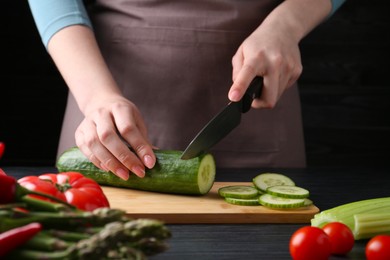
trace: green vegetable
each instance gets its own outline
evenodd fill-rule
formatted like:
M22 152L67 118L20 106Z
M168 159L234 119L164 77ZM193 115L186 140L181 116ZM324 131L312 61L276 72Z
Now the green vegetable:
M274 186L267 188L266 192L269 194L276 196L288 198L307 198L309 195L309 191L303 188L295 186L279 185L278 186Z
M231 204L239 205L244 206L255 206L259 205L259 201L258 198L248 198L244 199L229 197L225 197L225 201Z
M100 231L87 238L72 244L65 249L57 249L53 251L43 251L38 249L22 248L14 251L9 255L10 259L44 259L48 260L55 259L59 260L80 259L147 259L146 256L153 255L164 251L168 248L164 240L171 237L170 231L165 227L163 223L157 220L149 219L138 219L136 220L130 220L125 222L119 221L109 223L102 227Z
M329 222L341 222L347 225L353 232L356 240L370 238L376 235L383 234L390 234L390 197L384 197L380 198L377 198L357 201L345 204L317 213L311 221L311 226L322 227Z
M390 213L388 208L388 212L376 213L368 213L356 214L354 215L355 225L355 234L354 232L355 239L362 239L371 238L377 235L383 235L385 234L390 235Z
M5 235L9 230L19 230L30 223L38 222L43 228L26 243L15 248L10 248L11 252L7 252L6 259L62 259L66 260L77 259L146 259L146 256L153 255L165 251L167 247L166 239L170 238L171 234L167 227L160 220L146 219L132 219L126 215L125 211L108 208L99 208L92 211L71 210L56 212L37 211L31 210L25 212L11 207L0 207L0 233ZM12 243L19 243L20 237Z
M278 173L261 173L251 180L255 186L243 185L232 185L219 188L218 192L221 197L223 197L226 202L237 205L261 205L269 208L278 209L292 209L309 206L313 204L312 200L308 199L309 195L309 190L296 186L295 185L294 181L285 175Z
M259 192L256 188L252 186L242 185L230 185L232 186L227 186L219 188L218 193L219 195L223 197L227 197L243 199L248 199L255 198L258 196Z
M306 198L304 199L305 203L304 201L304 207L307 207L313 205L313 201L310 199Z
M305 199L297 199L287 198L276 196L274 196L270 194L263 194L258 199L260 204L267 207L271 208L280 209L287 209L303 207L305 204Z
M253 180L254 185L262 192L266 192L267 188L274 186L280 185L284 185L295 186L295 184L293 180L286 176L282 174L276 173L264 173L257 175Z
M61 172L72 171L78 171L102 185L130 188L157 192L183 194L203 195L209 192L214 182L216 169L214 158L211 154L204 154L198 157L188 160L184 160L180 159L182 151L162 150L154 150L157 159L156 166L152 169L147 169L145 177L141 178L133 175L126 181L119 178L110 172L106 172L98 168L87 159L77 147L73 147L64 152L59 158L56 164L57 169Z

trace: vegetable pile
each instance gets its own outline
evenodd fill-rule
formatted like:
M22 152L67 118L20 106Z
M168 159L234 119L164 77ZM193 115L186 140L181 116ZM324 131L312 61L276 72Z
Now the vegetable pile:
M346 255L352 250L355 240L360 240L364 239L368 240L365 250L366 260L386 260L390 259L390 197L384 197L382 198L368 199L345 204L317 213L311 221L311 225L303 227L295 231L290 239L290 254L294 260L324 259L328 259L330 255Z
M366 239L381 234L386 234L390 235L390 197L385 197L381 198L377 198L358 201L353 202L342 205L323 211L315 215L310 224L313 226L321 227L330 222L336 222L334 221L342 222L348 226L353 232L355 239Z
M123 259L145 259L149 256L165 251L168 247L166 240L171 237L170 231L162 222L152 219L132 219L126 215L124 211L110 208L107 200L100 188L94 181L76 173L60 173L56 176L45 174L41 176L29 176L18 180L6 175L4 171L0 169L0 189L2 193L0 197L0 259ZM95 200L89 198L95 196Z
M218 190L219 195L225 199L225 201L231 204L250 206L260 205L274 209L293 209L310 206L312 202L309 198L309 190L296 186L294 181L287 176L279 173L261 173L252 180L253 185L234 185L222 187Z

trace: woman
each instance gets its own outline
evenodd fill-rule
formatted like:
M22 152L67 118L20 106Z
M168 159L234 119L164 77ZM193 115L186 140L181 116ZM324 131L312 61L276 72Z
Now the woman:
M28 0L43 42L70 90L58 152L75 145L97 166L105 170L109 170L126 180L131 172L142 178L145 173L145 167L152 168L156 161L153 148L183 150L201 128L230 101L239 101L254 76L262 76L264 81L261 97L252 103L253 109L243 116L240 126L231 133L211 150L219 167L305 167L305 156L298 90L295 83L302 71L299 48L300 40L333 13L342 4L343 0L288 0L245 1L229 0L212 1L208 0L137 0L98 0L87 5L88 15L82 0Z

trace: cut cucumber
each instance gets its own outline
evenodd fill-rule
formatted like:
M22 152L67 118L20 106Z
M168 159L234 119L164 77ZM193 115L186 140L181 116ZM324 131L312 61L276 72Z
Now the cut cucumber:
M245 206L257 206L259 205L259 201L257 197L256 198L248 199L244 199L228 197L225 197L225 201L231 204Z
M157 160L156 165L151 169L146 169L146 173L144 178L140 178L131 173L128 180L122 180L111 172L107 172L100 169L90 162L76 146L65 151L56 162L56 166L59 172L73 171L77 171L103 185L136 189L150 191L168 193L195 195L202 195L208 193L214 182L216 171L216 167L214 159L212 155L207 153L189 160L184 160L180 159L182 152L169 150L154 150Z
M276 173L264 173L257 175L253 180L254 185L262 192L266 192L268 187L283 185L295 186L295 184L293 180L288 177L282 174Z
M220 196L225 197L236 198L245 199L254 198L258 196L259 192L256 188L252 186L242 185L234 185L230 186L227 186L219 188L218 193Z
M266 192L271 195L288 198L305 198L309 197L309 191L303 188L296 186L283 185L280 185L276 186L272 186L267 188Z
M310 206L313 205L313 201L307 198L304 199L305 203L304 201L304 207Z
M264 194L259 197L259 203L264 206L267 207L277 209L287 209L298 208L304 206L305 202L305 199L296 199L284 198L268 194Z

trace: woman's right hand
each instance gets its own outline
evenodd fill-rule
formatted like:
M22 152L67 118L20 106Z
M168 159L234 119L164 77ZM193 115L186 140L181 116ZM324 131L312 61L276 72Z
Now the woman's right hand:
M146 127L138 109L134 104L125 98L119 95L113 95L113 96L93 102L93 106L88 108L87 112L84 119L77 129L75 134L76 144L92 163L103 170L112 172L122 179L128 179L130 171L140 177L145 176L145 167L152 168L156 161L152 146L148 140Z
M52 36L48 44L49 52L75 99L84 117L75 133L76 144L88 159L98 167L104 170L112 172L122 179L129 179L129 170L141 178L145 175L145 167L152 168L157 160L147 137L147 131L143 120L137 107L123 96L102 56L91 27L79 25L74 25L63 28Z

